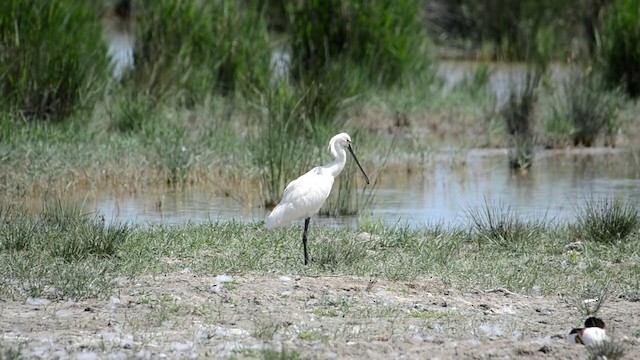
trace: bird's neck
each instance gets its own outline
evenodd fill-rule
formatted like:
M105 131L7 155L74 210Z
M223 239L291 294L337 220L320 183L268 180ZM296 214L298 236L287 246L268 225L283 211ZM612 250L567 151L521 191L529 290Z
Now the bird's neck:
M343 148L335 152L335 160L325 165L324 168L329 171L334 178L338 176L344 168L346 161L346 152Z

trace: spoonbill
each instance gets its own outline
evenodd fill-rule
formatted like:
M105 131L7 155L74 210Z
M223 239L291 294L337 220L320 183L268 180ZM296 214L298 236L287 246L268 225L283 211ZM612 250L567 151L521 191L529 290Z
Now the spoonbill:
M570 343L587 345L588 346L597 344L609 340L609 339L605 331L605 324L602 319L595 317L590 317L585 320L585 326L582 328L575 328L571 330L568 339Z
M113 8L102 13L102 17L103 29L108 47L107 56L109 59L113 76L116 80L120 81L126 73L134 69L135 61L134 46L135 48L135 31L134 33L135 20L133 12L133 0L119 0Z
M348 149L365 178L366 183L369 184L369 179L354 153L351 144L351 137L346 133L340 133L331 138L328 148L335 160L323 166L315 167L303 175L292 181L286 186L281 200L268 216L266 220L267 229L272 229L288 225L294 221L304 219L304 229L302 238L304 253L304 264L308 265L307 233L311 216L316 215L330 194L335 178L340 174L346 163L346 149Z

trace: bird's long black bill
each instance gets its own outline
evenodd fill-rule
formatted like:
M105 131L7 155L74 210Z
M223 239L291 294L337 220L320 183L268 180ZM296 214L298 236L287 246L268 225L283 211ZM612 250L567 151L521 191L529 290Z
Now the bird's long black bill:
M369 178L368 177L358 160L350 144L348 147L348 149L349 151L353 157L357 165L361 171L365 179L366 183L366 184L370 184Z

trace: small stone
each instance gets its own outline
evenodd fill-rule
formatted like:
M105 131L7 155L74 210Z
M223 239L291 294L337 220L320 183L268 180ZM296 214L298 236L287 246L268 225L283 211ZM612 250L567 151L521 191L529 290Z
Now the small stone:
M171 321L167 320L162 322L162 326L167 329L172 329L174 327L174 323Z
M120 298L113 296L111 296L110 299L109 303L110 303L109 307L112 309L114 309L118 307L121 303L121 302Z
M69 357L69 356L68 352L64 349L59 349L50 354L51 358L56 359L68 359Z
M503 332L500 326L496 324L483 324L478 327L478 330L488 336L499 337L503 336Z
M96 360L100 358L96 352L88 351L84 351L79 353L74 354L73 359L76 360Z
M218 294L222 291L224 287L224 283L233 281L233 277L226 275L222 274L224 275L219 275L215 277L210 289L211 292Z
M237 329L233 328L229 329L222 327L216 327L215 330L215 334L219 336L238 337L245 337L249 335L249 332L245 330L241 329Z
M279 279L280 281L285 282L290 282L292 279L288 276L280 276Z
M50 300L43 298L34 298L28 297L25 302L27 305L40 306L46 306L50 304L51 302Z
M208 329L204 327L199 327L201 328L197 329L195 336L196 340L201 340L210 339L211 337L209 329Z
M151 359L151 355L152 355L150 350L139 350L135 355L135 357L139 359L143 359L147 360Z
M188 351L193 347L193 343L189 343L175 342L175 341L171 343L170 348L172 351L179 352L184 352Z
M232 277L228 275L223 274L215 277L214 280L217 283L221 283L234 281Z
M72 315L73 313L71 310L67 309L62 309L55 311L54 315L56 316L54 317L66 317Z
M103 341L106 342L113 342L117 340L119 336L118 335L118 334L111 332L102 332L100 335Z
M519 341L523 339L524 337L524 335L522 331L514 331L512 334L512 341Z
M120 352L112 353L108 354L106 358L106 359L111 360L125 360L129 359L129 355L125 352L121 351Z

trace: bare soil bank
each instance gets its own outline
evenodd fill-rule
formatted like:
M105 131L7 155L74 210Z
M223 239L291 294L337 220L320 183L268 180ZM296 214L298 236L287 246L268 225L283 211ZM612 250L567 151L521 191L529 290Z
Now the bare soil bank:
M566 336L572 327L580 326L585 317L575 308L579 299L560 296L520 295L501 289L478 289L469 293L461 293L437 279L424 278L409 282L393 282L379 279L345 276L305 277L290 275L195 276L186 268L182 273L134 279L118 278L117 294L108 300L56 301L41 299L1 302L0 327L3 332L0 348L6 355L18 350L24 358L94 359L161 358L263 358L268 350L282 351L294 358L382 359L425 359L542 358L585 359L588 355L585 347L566 343ZM618 341L624 342L628 359L640 358L640 340L636 337L640 328L640 303L611 298L598 313L607 323L607 330Z

